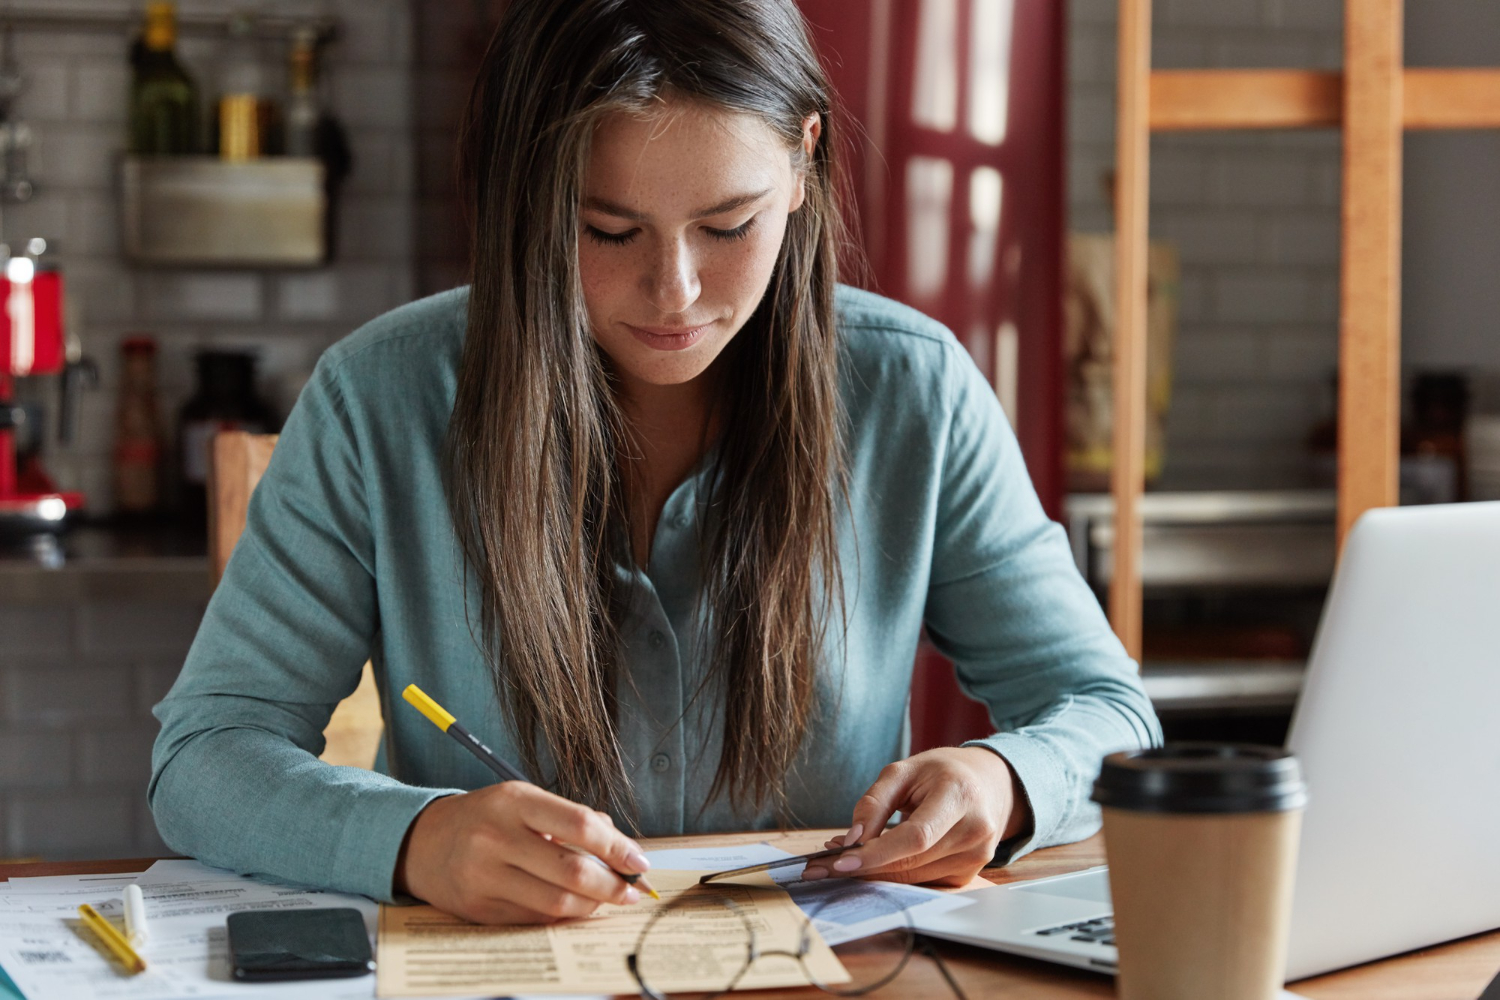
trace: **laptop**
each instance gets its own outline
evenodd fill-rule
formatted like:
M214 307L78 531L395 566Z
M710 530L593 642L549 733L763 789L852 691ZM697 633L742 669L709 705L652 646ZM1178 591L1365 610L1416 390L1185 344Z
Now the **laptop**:
M1352 529L1326 603L1287 740L1309 784L1295 887L1287 969L1289 981L1500 927L1500 676L1500 501L1371 510ZM928 935L1105 972L1114 972L1116 959L1106 867L977 891L971 906L916 921Z

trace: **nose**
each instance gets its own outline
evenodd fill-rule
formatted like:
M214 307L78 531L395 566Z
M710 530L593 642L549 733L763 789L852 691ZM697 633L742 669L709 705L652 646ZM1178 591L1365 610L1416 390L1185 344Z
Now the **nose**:
M652 304L664 314L679 314L687 311L700 295L701 285L692 252L685 239L663 240L645 277L646 293Z

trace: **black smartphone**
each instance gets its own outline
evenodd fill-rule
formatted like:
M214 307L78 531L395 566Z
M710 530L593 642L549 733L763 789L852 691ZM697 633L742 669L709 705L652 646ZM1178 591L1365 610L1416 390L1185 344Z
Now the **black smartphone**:
M234 980L248 982L361 976L375 970L367 929L360 913L352 907L235 912L227 917L228 941Z

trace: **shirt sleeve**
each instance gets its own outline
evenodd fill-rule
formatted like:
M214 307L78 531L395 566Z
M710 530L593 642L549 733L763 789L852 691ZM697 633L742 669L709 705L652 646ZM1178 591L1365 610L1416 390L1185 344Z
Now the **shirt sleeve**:
M995 859L1000 864L1038 848L1079 840L1098 830L1100 813L1088 796L1105 754L1161 743L1159 722L1141 684L1137 667L1113 634L1094 595L1076 569L1062 528L1046 516L1035 494L1016 439L993 392L965 355L949 363L949 421L925 618L931 641L954 662L961 689L987 704L995 734L964 745L986 747L1005 758L1022 785L1035 821L1030 836L1003 844Z
M339 387L336 367L325 357L295 408L249 505L246 528L212 598L177 682L154 711L163 726L155 744L148 796L158 828L169 847L217 866L391 901L395 861L410 822L431 799L457 790L416 788L366 769L332 766L319 761L325 726L336 704L355 689L378 630L372 535L359 448Z

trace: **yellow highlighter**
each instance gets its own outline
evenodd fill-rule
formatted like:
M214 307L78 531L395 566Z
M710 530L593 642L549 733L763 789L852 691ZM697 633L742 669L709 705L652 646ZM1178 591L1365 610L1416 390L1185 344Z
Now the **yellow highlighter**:
M145 961L134 949L126 938L107 920L90 905L85 903L78 908L83 924L89 928L121 963L129 974L133 975L144 971L146 967Z
M497 756L494 752L460 724L455 717L414 684L409 684L403 692L403 697L441 730L445 732L494 772L502 780L528 781L524 775ZM659 894L640 875L615 872L626 882L638 886L654 899L660 900Z

